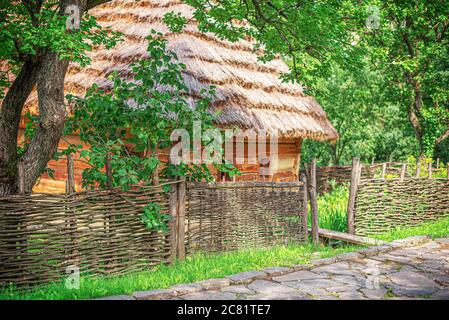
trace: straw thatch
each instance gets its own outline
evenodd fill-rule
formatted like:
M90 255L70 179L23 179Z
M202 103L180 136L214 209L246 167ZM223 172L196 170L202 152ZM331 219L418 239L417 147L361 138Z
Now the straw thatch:
M282 83L279 79L280 74L288 71L288 67L279 59L266 63L259 62L250 41L244 40L234 43L221 40L212 34L200 33L193 18L193 8L176 0L116 0L93 9L90 13L96 17L99 23L125 35L125 41L110 50L97 48L88 54L92 59L92 64L83 69L74 64L70 67L66 80L66 91L76 94L82 94L94 83L108 90L112 83L106 78L116 69L123 75L129 75L129 63L147 57L146 49L147 45L145 38L151 28L164 33L168 41L168 49L176 52L180 61L187 66L184 76L187 85L193 96L208 85L215 85L217 94L214 104L221 112L216 122L218 126L262 129L278 133L282 136L294 138L309 138L317 140L334 140L338 138L338 134L329 121L324 111L314 98L305 95L300 85ZM188 23L184 31L178 34L170 33L163 21L164 14L171 11L180 13L187 18ZM36 95L29 99L28 107L37 106Z

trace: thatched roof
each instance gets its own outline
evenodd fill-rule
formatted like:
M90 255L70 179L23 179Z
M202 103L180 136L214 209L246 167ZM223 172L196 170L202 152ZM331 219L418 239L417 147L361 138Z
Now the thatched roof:
M88 54L92 59L92 63L84 69L72 63L66 78L66 91L75 94L83 94L94 82L105 89L110 88L111 83L106 77L115 70L125 75L130 63L146 57L147 43L145 39L151 28L164 33L168 41L168 49L174 51L187 68L184 74L186 84L193 95L209 85L215 85L217 94L213 107L222 110L216 124L223 127L237 126L243 129L252 128L278 132L281 136L296 138L300 137L318 140L334 140L338 138L338 134L329 121L324 111L314 98L304 94L300 85L282 83L279 79L280 74L288 71L286 64L279 59L266 63L259 62L251 42L244 40L234 43L222 40L211 34L204 34L198 30L196 22L192 18L194 9L178 0L114 0L91 11L99 23L125 35L125 41L110 50L99 48ZM163 21L164 14L171 11L178 12L187 18L188 24L182 33L175 34L170 33ZM30 98L29 105L37 105L36 96Z

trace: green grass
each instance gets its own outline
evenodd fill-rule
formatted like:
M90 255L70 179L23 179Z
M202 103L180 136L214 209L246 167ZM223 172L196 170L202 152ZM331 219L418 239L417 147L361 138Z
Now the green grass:
M318 203L318 207L319 227L322 228L336 231L345 232L347 231L347 208L349 191L347 186L338 185L333 187L331 193L326 193L318 197L317 201ZM309 216L309 226L310 224L310 214Z
M392 231L374 236L372 237L382 240L387 241L391 241L405 238L414 236L418 236L427 235L433 238L448 237L449 235L449 217L433 222L424 223L414 227L403 228L399 228Z
M95 278L81 277L80 290L72 290L66 289L64 283L56 283L35 288L31 291L18 291L13 287L0 290L0 300L12 299L88 299L105 296L121 294L129 294L135 291L169 287L175 284L193 282L211 278L222 277L236 273L276 266L289 266L306 263L313 259L330 257L342 253L356 250L361 247L347 246L338 248L324 247L315 247L311 245L290 245L259 249L250 249L213 255L198 254L183 261L179 261L170 266L162 265L152 271L147 271L119 277L101 278Z

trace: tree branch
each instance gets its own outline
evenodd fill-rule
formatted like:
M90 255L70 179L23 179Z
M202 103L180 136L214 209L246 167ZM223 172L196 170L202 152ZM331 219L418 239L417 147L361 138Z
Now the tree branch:
M439 144L444 140L449 137L449 126L444 133L439 137L437 139L435 142L435 145L438 145Z

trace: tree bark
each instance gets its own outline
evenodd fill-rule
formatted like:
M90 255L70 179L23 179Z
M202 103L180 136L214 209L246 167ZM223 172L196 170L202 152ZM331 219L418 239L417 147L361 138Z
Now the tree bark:
M25 166L25 192L31 192L34 185L45 169L49 160L54 156L61 136L66 118L66 107L64 101L64 85L65 75L68 67L69 61L59 59L59 55L55 53L47 53L43 58L41 71L38 77L37 86L40 122L24 156L22 160Z
M16 192L18 184L17 179L17 164L19 160L17 153L17 137L23 106L34 86L37 82L38 101L40 121L39 125L22 159L25 169L25 192L31 192L34 185L45 169L49 160L54 156L61 136L66 118L66 107L64 101L64 85L65 75L69 64L68 60L60 60L57 53L48 52L35 58L37 62L25 62L24 66L5 97L0 113L0 196ZM59 0L59 14L64 15L68 6L77 6L81 16L85 12L88 0ZM108 1L90 1L91 6Z
M18 75L9 89L0 109L0 195L10 194L17 190L17 166L18 162L17 147L18 131L23 107L26 101L37 81L38 74L40 69L40 62L26 61L22 67Z

